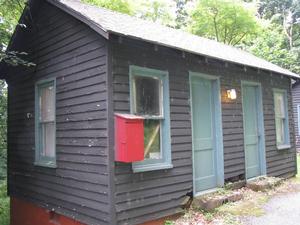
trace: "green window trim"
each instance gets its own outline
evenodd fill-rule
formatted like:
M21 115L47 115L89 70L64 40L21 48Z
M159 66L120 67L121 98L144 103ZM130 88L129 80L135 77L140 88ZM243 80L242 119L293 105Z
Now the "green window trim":
M35 84L35 160L34 165L52 168L56 168L57 167L56 162L56 80L54 79L45 79L43 80L37 81ZM40 90L43 88L47 87L51 87L52 86L53 87L54 99L53 104L53 109L54 119L50 121L46 121L41 122L40 119L40 100L39 102L40 94ZM43 129L41 124L48 124L46 123L50 123L54 125L54 144L53 142L54 148L54 157L44 156L41 155L42 147L42 132L41 130Z
M278 150L283 150L291 148L290 142L289 127L289 123L288 106L287 91L283 89L280 89L274 88L273 91L274 110L275 119L275 123L276 141L276 145ZM281 116L276 113L276 103L275 96L278 95L278 94L283 96L284 112L284 117ZM282 143L278 143L277 140L278 135L279 135L277 131L278 126L277 119L279 119L281 118L284 120L283 129L284 134L283 135L284 140Z
M171 147L170 124L170 111L169 88L169 76L167 71L163 71L159 70L142 67L131 65L129 69L130 97L130 113L134 114L135 105L134 80L133 78L136 76L149 77L153 78L158 79L162 82L162 94L161 98L163 102L161 110L162 115L158 116L145 116L145 119L156 119L161 121L161 129L160 136L161 140L160 145L162 155L162 159L145 159L144 161L132 163L133 172L141 172L173 168L171 157Z

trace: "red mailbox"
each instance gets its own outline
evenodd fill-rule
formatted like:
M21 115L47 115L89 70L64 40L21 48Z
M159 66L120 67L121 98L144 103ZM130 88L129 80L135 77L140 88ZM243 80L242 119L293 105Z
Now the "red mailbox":
M133 115L125 114L115 114L115 160L121 162L126 162L126 163L144 160L144 130L143 117Z

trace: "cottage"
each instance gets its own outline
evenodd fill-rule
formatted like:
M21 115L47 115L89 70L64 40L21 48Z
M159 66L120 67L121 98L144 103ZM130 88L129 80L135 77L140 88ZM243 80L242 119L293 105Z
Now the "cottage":
M290 177L296 174L296 157L292 111L291 80L300 77L295 74L238 49L180 31L100 8L83 4L76 0L32 0L20 19L27 26L17 27L8 49L29 52L29 59L37 65L29 68L1 65L0 74L8 83L8 181L12 212L11 225L84 224L141 224L180 212L183 199L187 196L196 196L219 187L230 181L246 180L264 175Z

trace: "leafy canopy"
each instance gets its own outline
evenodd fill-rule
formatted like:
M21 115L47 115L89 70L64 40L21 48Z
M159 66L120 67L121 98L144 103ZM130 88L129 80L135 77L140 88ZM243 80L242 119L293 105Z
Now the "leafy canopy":
M190 31L195 34L201 36L213 39L215 39L220 42L234 46L237 45L247 38L251 37L257 33L259 27L253 12L250 10L245 8L241 2L230 0L200 0L191 14L191 20Z
M25 0L0 0L0 6L1 4L0 11L0 62L3 61L11 65L15 66L20 64L27 66L32 66L35 64L22 59L24 55L28 55L24 52L19 52L13 51L5 52L8 45L10 38L14 31L16 26L24 26L21 24L17 24L26 2Z
M131 15L133 14L133 10L131 4L126 0L82 0L82 2L83 2L101 7L102 7L115 11Z
M300 66L297 51L292 51L287 48L288 42L284 33L283 28L279 26L274 24L270 24L263 29L259 36L248 44L247 50L251 52L255 55L266 60L282 67L288 69L297 73L300 73Z
M153 22L157 22L161 24L174 27L175 25L175 12L173 13L174 8L175 10L175 2L173 2L166 0L151 0L149 1L145 0L141 0L133 3L134 7L134 12L135 16L143 19L152 21Z

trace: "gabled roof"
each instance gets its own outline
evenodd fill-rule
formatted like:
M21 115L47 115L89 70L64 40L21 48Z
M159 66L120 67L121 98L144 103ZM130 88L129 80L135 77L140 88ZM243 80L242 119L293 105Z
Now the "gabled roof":
M76 17L89 24L93 28L107 38L108 38L110 33L126 36L133 38L176 49L225 61L270 71L282 74L296 78L300 78L300 76L294 73L255 56L245 51L211 40L204 38L179 30L171 28L130 16L102 8L81 3L79 0L46 0Z
M58 7L69 14L85 23L103 36L108 39L110 33L128 37L180 50L229 62L261 69L293 77L294 78L300 78L300 76L294 73L255 56L245 51L211 40L204 38L179 30L167 27L162 25L123 14L106 9L82 3L78 0L48 0L46 1Z

